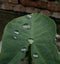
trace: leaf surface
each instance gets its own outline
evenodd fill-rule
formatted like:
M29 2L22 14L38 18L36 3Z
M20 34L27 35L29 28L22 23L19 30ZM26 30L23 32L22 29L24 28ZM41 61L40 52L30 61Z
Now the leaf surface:
M55 41L56 30L56 26L53 20L46 16L38 13L36 13L34 14L26 15L15 19L13 20L9 23L8 24L5 29L4 32L3 37L2 41L3 39L2 52L2 53L6 53L5 52L9 54L7 55L11 55L8 57L12 56L11 60L13 60L8 64L18 64L18 62L14 62L18 60L19 60L19 57L21 61L21 58L23 58L20 50L22 49L22 48L26 48L27 50L28 45L31 44L32 44L31 50L31 54L32 58L34 64L58 64L57 59L58 61L58 57L57 50L58 52ZM15 58L15 55L20 51L20 52ZM14 32L15 31L17 32Z

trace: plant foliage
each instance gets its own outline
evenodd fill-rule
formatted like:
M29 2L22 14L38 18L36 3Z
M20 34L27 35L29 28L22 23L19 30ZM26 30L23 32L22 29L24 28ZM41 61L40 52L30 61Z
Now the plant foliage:
M29 57L29 60L31 60L29 64L59 64L60 62L59 58L58 57L58 51L56 45L55 39L56 31L56 26L53 20L46 16L38 13L34 13L34 14L27 15L20 17L17 18L8 23L6 27L5 28L2 40L3 42L2 47L2 51L0 55L0 64L21 64L21 60L25 58L26 54L27 51L30 50L29 52L30 54L27 53ZM28 49L29 45L31 45L30 48L32 49ZM32 61L31 59L32 57Z

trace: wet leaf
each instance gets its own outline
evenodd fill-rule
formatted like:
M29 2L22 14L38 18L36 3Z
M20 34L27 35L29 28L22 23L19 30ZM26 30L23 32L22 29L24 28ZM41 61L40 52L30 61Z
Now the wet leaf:
M8 58L11 58L9 63L7 62L4 64L8 64L6 63L11 64L22 64L18 62L20 61L20 60L25 57L25 52L26 50L27 49L28 49L29 44L33 45L31 47L31 53L32 59L34 64L59 64L58 61L58 53L57 53L58 51L56 45L55 39L56 31L56 26L53 20L46 16L38 13L33 13L35 14L32 14L25 16L20 17L13 20L9 23L7 25L4 31L3 38L2 37L3 42L2 46L2 50L1 54L3 53L7 53L8 56L9 54ZM14 34L14 30L18 30L19 32L20 33L16 32ZM4 58L6 58L6 56L3 57L3 61L4 63ZM24 52L23 52L19 50L23 50ZM25 49L24 47L25 47L27 48ZM6 61L8 60L7 58ZM2 62L1 64L3 64Z

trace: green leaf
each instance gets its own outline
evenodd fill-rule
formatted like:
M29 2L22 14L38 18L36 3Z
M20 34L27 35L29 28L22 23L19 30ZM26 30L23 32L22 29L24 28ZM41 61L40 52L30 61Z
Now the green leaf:
M56 30L56 26L53 20L46 16L38 13L36 13L34 14L26 15L15 19L13 20L9 23L8 24L5 29L4 32L2 42L3 40L2 48L2 50L1 55L2 53L6 53L10 56L7 57L12 59L10 59L9 64L18 64L19 60L20 57L20 61L23 57L24 59L25 53L24 53L22 57L22 54L21 49L25 48L28 49L29 44L32 44L31 49L31 53L32 59L34 64L58 64L57 60L58 62L58 55L57 51L58 52L55 41ZM2 57L5 58L6 58L6 56ZM8 62L6 63L5 64L9 63ZM8 60L7 58L6 60ZM1 64L3 64L2 62Z
M11 61L7 64L21 64L22 63L22 59L23 61L25 57L25 54L19 51L13 59L11 59Z
M4 64L10 61L11 57L12 56L8 55L8 53L1 53L0 56L0 64ZM9 56L10 56L10 57L9 58Z
M33 34L34 43L32 45L32 56L34 64L58 64L57 60L58 60L57 48L56 45L55 38L56 32L56 28L55 24L53 20L43 15L37 14L36 13L36 17L34 23L36 24L34 24L32 32Z
M26 22L23 22L23 18L22 17L19 17L19 18L13 20L7 24L7 26L5 28L2 40L3 43L2 43L2 52L1 52L0 56L3 56L2 58L2 62L4 62L4 63L1 63L1 64L4 64L5 63L6 64L8 63L8 61L6 63L4 62L4 59L8 60L8 59L11 60L18 52L25 48L27 50L27 48L29 44L28 42L27 39L29 36L28 34L29 34L27 30L25 31L25 29L22 29L23 28L23 24ZM5 52L8 55L8 58L7 58L7 56L5 55ZM5 56L2 55L4 53ZM25 17L24 17L25 18ZM1 57L0 57L1 58ZM7 59L6 58L7 58ZM10 59L9 58L10 58Z

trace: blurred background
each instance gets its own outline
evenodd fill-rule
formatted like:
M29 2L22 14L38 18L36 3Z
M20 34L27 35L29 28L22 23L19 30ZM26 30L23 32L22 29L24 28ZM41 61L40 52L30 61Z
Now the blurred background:
M7 23L11 21L13 19L24 15L32 13L37 13L35 12L40 13L41 13L46 15L53 19L55 21L57 28L57 32L56 37L55 41L56 39L56 44L58 48L59 52L60 50L60 0L0 0L0 52L1 50L2 37L4 29Z

